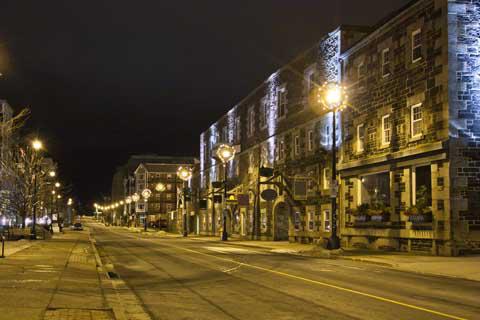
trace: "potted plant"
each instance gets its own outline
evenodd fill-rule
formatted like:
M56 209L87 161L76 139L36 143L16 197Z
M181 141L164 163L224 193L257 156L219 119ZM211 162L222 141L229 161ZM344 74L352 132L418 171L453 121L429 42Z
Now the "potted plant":
M368 215L368 211L369 205L367 204L361 204L356 208L352 214L355 216L355 222L366 222L370 221L370 216Z
M416 204L408 208L403 212L407 215L410 222L415 222L419 223L428 222L432 222L432 210L429 204L429 199L428 190L426 186L421 186L416 193Z

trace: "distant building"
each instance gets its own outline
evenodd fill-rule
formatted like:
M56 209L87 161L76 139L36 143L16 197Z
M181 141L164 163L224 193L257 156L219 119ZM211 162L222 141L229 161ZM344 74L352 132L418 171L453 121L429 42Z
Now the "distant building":
M200 186L202 200L199 213L201 233L218 235L221 230L221 211L228 210L228 232L239 237L306 242L321 242L330 235L332 219L330 196L335 189L331 184L332 115L323 110L316 98L319 86L327 81L339 82L348 89L349 107L337 116L338 176L338 228L342 246L405 251L420 251L440 255L456 255L460 253L480 249L480 117L480 36L478 24L480 1L417 0L394 13L373 28L342 26L326 35L313 47L273 74L200 135ZM223 209L215 184L223 179L225 169L214 157L216 147L223 142L236 145L240 151L227 168L228 190L234 200ZM274 189L278 195L274 201L265 201L260 195L265 189ZM273 168L273 177L262 176L262 167ZM234 201L240 196L243 203Z

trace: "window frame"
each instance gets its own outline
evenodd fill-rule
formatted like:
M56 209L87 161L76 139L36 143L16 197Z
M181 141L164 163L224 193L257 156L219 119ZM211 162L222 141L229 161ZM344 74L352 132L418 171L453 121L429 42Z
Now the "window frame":
M308 130L307 135L308 146L308 151L313 151L314 147L314 130Z
M421 103L417 103L419 104L412 105L410 108L410 134L412 139L417 139L422 137L423 135L423 108L422 110L423 104ZM416 120L414 120L414 111L415 107L420 109L421 118ZM420 123L420 132L415 134L414 133L414 124L418 123L419 121Z
M330 209L325 209L323 210L322 211L323 229L324 232L331 232L331 213Z
M411 35L411 59L412 63L415 63L423 59L421 52L422 52L422 48L421 37L420 40L420 44L416 45L415 44L415 36L420 35L420 38L422 32L421 28L418 28L412 32ZM420 55L418 58L414 58L414 53L416 48L420 48Z
M234 122L235 120L235 135L234 140L238 142L242 141L241 140L241 116L236 116Z
M358 124L356 128L357 133L356 146L356 152L359 153L360 153L364 152L365 148L365 140L364 142L365 136L365 124L363 123L359 124ZM363 136L361 139L360 134L360 129L363 128Z
M254 106L252 106L249 108L248 115L248 128L247 132L249 137L253 136L255 131L255 110Z
M267 98L266 96L261 99L260 108L260 113L261 117L260 119L262 120L260 126L261 129L265 129L267 127L268 119L268 109Z
M287 111L287 93L286 86L285 84L277 88L277 117L278 119L282 119L286 117ZM283 114L281 114L281 111L283 106Z
M390 76L391 72L390 67L391 62L390 53L390 48L386 48L382 50L382 56L381 54L382 60L381 59L382 65L382 77L385 78L389 76ZM386 61L385 57L388 57L387 63ZM387 70L388 72L386 73ZM388 67L388 70L387 69Z
M361 72L362 68L366 67L365 66L365 65L364 61L361 61L357 66L357 80L361 80L362 79L365 77L365 73L363 69L363 72Z
M387 114L383 116L382 115L382 120L381 124L382 128L381 127L382 132L381 137L381 143L383 147L389 146L391 144L392 134L392 127L391 114ZM385 129L386 119L390 119L389 120L390 127L388 128L389 132L388 137L388 141L386 141L387 134L386 136L385 132L386 130Z

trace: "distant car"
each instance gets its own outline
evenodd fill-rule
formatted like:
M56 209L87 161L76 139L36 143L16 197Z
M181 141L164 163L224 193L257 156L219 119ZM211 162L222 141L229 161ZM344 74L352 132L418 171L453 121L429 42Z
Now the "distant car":
M81 223L74 223L71 228L71 229L75 231L79 231L83 230L83 227Z

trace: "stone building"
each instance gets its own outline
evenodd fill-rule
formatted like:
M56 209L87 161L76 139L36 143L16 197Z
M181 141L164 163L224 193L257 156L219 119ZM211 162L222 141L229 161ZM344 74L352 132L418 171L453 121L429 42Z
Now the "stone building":
M320 241L330 235L331 223L330 189L331 173L332 115L323 111L316 98L317 87L327 81L339 82L346 87L349 95L348 108L337 117L338 173L338 225L342 246L405 251L420 251L443 255L454 255L478 248L480 243L480 168L479 151L480 112L480 0L418 0L394 13L372 28L343 26L323 37L318 43L272 75L200 136L200 188L203 199L199 211L201 232L216 235L221 229L221 214L227 209L228 231L239 236L278 240L285 239L304 242ZM224 204L219 194L225 168L214 157L219 142L237 145L238 154L227 167L227 189L233 200ZM266 189L274 189L278 196L267 202L259 195ZM259 174L267 172L262 167L273 168L273 174Z

